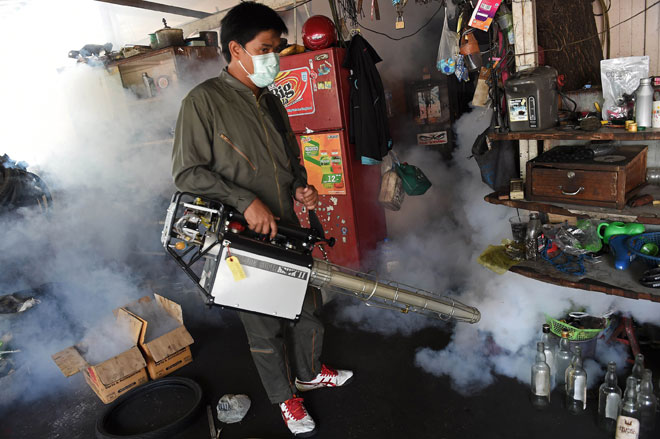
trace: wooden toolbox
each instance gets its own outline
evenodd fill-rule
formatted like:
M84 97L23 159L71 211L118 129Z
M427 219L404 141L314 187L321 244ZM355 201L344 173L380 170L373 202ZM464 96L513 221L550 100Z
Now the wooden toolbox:
M626 203L646 181L647 145L625 145L619 147L611 154L568 163L549 162L543 161L542 155L527 163L526 199L533 201L551 201L623 209Z

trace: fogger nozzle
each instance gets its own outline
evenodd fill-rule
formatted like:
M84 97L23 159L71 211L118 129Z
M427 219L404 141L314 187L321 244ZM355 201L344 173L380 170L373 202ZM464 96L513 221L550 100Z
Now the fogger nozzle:
M400 306L401 310L436 314L441 318L453 318L460 321L471 323L477 323L480 319L480 313L476 308L468 306L448 297L437 297L417 291L412 291L401 285L394 282L374 280L370 279L368 274L356 272L348 273L346 269L318 259L314 259L310 282L314 287L335 287L352 292L367 301L375 297L383 300L391 306Z

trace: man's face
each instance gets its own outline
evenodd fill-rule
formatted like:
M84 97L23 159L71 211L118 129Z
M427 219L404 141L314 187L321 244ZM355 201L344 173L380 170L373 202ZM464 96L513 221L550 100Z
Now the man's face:
M238 53L236 54L243 65L249 72L254 73L254 68L250 54L253 56L266 54L274 52L279 48L280 42L280 34L273 30L259 32L252 40L245 44L244 48L249 54L247 53L239 47ZM231 56L235 56L233 52Z

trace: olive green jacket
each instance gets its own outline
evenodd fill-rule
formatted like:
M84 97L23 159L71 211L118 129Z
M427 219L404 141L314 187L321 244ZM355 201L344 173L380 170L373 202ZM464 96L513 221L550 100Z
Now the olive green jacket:
M277 98L264 88L258 100L250 89L228 73L225 68L219 77L210 79L197 86L183 99L176 127L172 158L172 172L176 187L180 190L216 199L243 212L256 197L270 208L274 215L285 221L297 224L298 220L293 210L293 198L296 188L306 185L306 173L299 161L299 147L290 127L286 111ZM288 141L286 145L269 112L266 99L273 99L279 109L288 132ZM293 165L298 168L294 173ZM288 155L285 148L290 148Z

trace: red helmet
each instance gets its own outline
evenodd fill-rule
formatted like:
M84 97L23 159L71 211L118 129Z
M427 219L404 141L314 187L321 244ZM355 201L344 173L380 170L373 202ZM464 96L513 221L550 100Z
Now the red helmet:
M305 47L310 50L318 50L327 48L333 45L337 42L337 34L334 24L330 18L322 15L315 15L306 20L302 28L302 39Z

